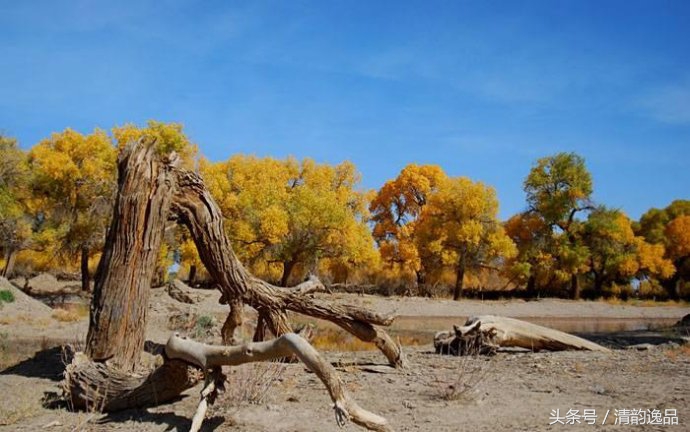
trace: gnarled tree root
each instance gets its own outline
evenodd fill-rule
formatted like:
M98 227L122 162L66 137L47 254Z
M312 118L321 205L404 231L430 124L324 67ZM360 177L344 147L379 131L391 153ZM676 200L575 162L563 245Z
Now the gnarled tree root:
M182 392L194 386L199 381L193 374L194 369L181 360L166 361L163 365L148 373L129 373L105 363L92 361L82 353L76 353L71 364L67 365L61 385L65 399L72 409L82 409L90 411L110 412L126 409L158 405L178 398Z
M200 367L205 373L205 382L190 431L194 432L200 429L208 407L215 399L225 380L220 367L224 365L230 366L295 356L319 377L326 387L334 404L336 422L340 427L349 421L372 431L393 432L392 428L386 419L362 408L349 395L335 369L302 337L292 332L269 341L248 343L238 346L215 346L201 343L172 334L165 346L166 359L163 365L148 374L127 373L103 363L90 361L83 353L77 353L65 372L65 379L62 384L64 394L72 408L108 412L137 407L155 406L177 398L185 390L199 382L192 371Z

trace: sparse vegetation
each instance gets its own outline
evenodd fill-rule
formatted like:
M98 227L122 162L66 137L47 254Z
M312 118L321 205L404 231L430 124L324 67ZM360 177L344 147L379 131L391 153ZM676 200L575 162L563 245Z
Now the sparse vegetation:
M452 366L449 367L450 371L445 370L441 372L437 371L431 375L433 381L432 386L435 390L435 395L443 400L469 402L474 401L478 398L481 391L481 385L486 379L492 368L493 357L474 355L452 357Z
M64 322L74 322L80 320L82 317L76 310L57 309L53 312L52 317L59 321Z
M7 290L0 290L0 307L2 307L3 303L11 303L15 301L15 299L14 295L11 291Z

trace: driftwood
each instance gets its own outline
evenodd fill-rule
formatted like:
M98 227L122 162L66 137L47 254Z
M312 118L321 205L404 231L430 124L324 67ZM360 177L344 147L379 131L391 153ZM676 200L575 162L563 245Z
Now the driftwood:
M393 431L385 419L362 409L347 395L336 373L304 339L292 333L287 314L289 310L332 321L362 338L377 344L393 365L403 365L402 351L387 334L373 325L389 325L394 317L374 313L358 307L325 302L310 297L324 286L313 277L293 289L276 287L252 276L237 259L225 234L220 211L198 176L176 167L177 155L161 156L153 144L145 139L125 146L118 160L119 180L114 215L97 273L85 354L78 353L66 370L62 385L67 401L72 407L103 411L114 411L127 408L157 405L178 397L182 391L194 385L201 376L192 371L201 367L205 380L201 401L193 420L193 431L200 428L208 404L212 402L224 381L220 366L296 356L318 375L326 386L334 402L338 425L348 420L372 430ZM242 324L242 305L247 304L258 310L260 323L255 337L263 338L268 330L278 338L274 340L234 346L213 347L174 336L169 339L163 363L152 371L141 364L150 287L166 221L174 218L189 227L203 262L222 292L222 300L230 306L231 312L223 327L223 340L239 343L238 330Z
M604 352L610 352L607 348L582 338L567 333L511 318L497 316L486 315L469 318L463 326L454 326L453 331L446 331L437 333L434 338L435 351L440 354L460 355L487 354L495 353L498 348L505 347L515 347L528 349L534 351L546 350L551 351L574 350L584 350Z

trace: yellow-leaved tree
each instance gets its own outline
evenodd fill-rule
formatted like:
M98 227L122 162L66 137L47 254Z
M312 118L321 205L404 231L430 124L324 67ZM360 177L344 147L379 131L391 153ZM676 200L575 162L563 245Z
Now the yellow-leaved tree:
M436 165L424 165L410 164L405 167L395 179L387 181L378 192L370 204L370 209L374 223L373 236L379 247L382 260L390 266L415 273L418 291L424 290L427 272L431 270L433 256L422 256L416 242L416 231L418 219L430 197L447 177L441 168Z
M62 132L54 134L38 143L29 151L29 163L32 177L31 181L41 219L40 229L48 233L55 233L60 245L58 251L70 258L80 257L80 268L82 276L82 290L88 290L90 281L89 266L89 257L96 251L100 250L111 213L116 174L116 150L107 134L103 130L97 129L87 136L68 128Z
M31 237L31 220L27 213L26 207L29 196L28 180L29 180L26 154L17 146L17 142L12 138L0 135L0 249L2 249L2 258L4 262L0 268L0 276L10 278L12 274L17 253L26 247Z
M683 292L683 284L687 284L690 279L690 215L682 215L675 218L666 225L665 232L666 244L669 259L673 261L676 271L672 278L668 278L675 298L679 298ZM685 295L689 295L686 290Z
M375 259L376 254L367 225L367 193L358 190L359 175L352 163L346 162L337 165L319 164L308 158L300 162L292 158L284 160L237 155L224 162L213 163L202 160L199 168L209 189L221 208L226 219L226 227L239 257L256 272L285 286L293 279L301 278L305 272L312 272L335 265L353 267Z
M643 237L635 235L629 218L619 210L604 207L600 206L593 210L584 224L582 235L582 240L588 249L589 261L589 272L591 276L595 295L600 296L604 287L609 287L615 282L629 283L631 278L659 277L666 278L673 274L674 268L671 261L664 258L664 246L647 243Z
M127 124L113 128L112 132L115 138L117 145L120 149L128 143L132 141L136 141L145 135L156 139L155 146L160 154L168 154L174 151L179 155L183 167L193 170L195 167L196 159L198 155L198 146L191 141L184 132L182 123L167 123L154 120L149 120L146 127L139 127L133 124Z
M435 256L445 265L451 266L455 270L456 278L453 297L456 301L461 297L466 271L489 267L497 267L503 259L514 257L517 251L514 243L505 233L504 229L498 218L498 201L494 190L480 182L474 182L466 177L447 178L439 183L437 191L431 195L426 206L422 210L416 225L416 233L415 242L422 255Z

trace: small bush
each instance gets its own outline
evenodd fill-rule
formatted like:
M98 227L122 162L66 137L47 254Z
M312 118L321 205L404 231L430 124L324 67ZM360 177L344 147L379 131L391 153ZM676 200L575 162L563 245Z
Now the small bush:
M14 295L11 291L7 290L0 290L0 304L5 303L11 303L15 301L15 299Z
M214 327L214 321L213 317L206 315L200 315L196 320L194 328L194 338L200 338L209 334L210 330Z

